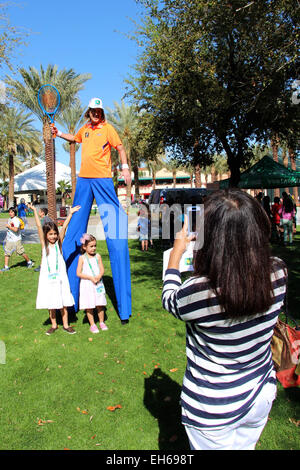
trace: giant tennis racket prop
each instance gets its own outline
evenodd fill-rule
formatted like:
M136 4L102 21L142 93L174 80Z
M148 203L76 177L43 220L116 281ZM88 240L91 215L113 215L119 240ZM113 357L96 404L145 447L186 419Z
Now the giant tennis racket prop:
M60 105L60 95L56 87L52 85L46 84L41 87L38 92L38 101L39 105L45 115L46 114L49 118L51 123L51 127L54 127L54 117ZM55 135L52 136L55 138Z

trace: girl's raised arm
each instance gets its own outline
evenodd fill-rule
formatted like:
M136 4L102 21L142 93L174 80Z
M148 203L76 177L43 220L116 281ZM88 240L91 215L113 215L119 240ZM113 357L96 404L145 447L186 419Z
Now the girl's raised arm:
M60 234L59 234L61 242L63 242L65 235L67 227L72 217L73 213L77 212L81 207L81 206L77 205L79 206L71 207L68 215L64 222L64 223L60 231Z
M37 228L38 229L38 233L41 245L44 247L44 235L40 219L37 213L36 207L32 204L28 203L28 207L33 211Z

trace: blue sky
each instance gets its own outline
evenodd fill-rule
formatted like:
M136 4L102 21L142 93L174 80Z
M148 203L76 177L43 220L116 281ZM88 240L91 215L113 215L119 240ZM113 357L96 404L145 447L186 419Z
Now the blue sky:
M34 66L39 69L41 63L46 68L48 64L55 64L61 69L73 68L77 73L90 73L93 77L85 83L85 88L79 95L83 105L87 105L90 98L96 96L102 99L104 107L114 108L114 101L120 102L125 92L125 85L124 80L132 71L131 67L136 63L137 53L137 46L135 42L127 38L126 34L134 33L135 25L131 20L139 22L143 9L133 0L98 0L92 1L72 0L52 0L46 3L39 0L14 1L7 9L7 13L13 26L30 33L27 40L28 46L21 47L15 54L14 65L24 67ZM57 160L68 165L69 156L61 147L57 140L56 148ZM41 130L41 125L37 122L37 127ZM77 162L80 157L80 150L77 156Z

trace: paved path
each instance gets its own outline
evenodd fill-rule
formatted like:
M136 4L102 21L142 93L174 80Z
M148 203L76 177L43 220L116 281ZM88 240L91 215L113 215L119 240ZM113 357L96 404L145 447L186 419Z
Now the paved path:
M95 215L91 215L89 221L87 232L95 236L96 240L105 240L104 232L101 220L99 214ZM39 243L38 235L34 219L32 216L27 219L28 223L28 228L22 232L22 239L23 243ZM135 212L132 208L128 218L128 239L138 239L139 236L136 230L138 216L137 215L137 211ZM6 219L0 219L0 243L2 244L5 238L6 234L6 230L5 226L9 217ZM300 210L298 207L297 214L297 225L300 225Z
M96 240L105 240L104 232L101 220L99 215L91 215L89 221L87 232L95 236ZM22 243L39 243L39 238L34 219L33 217L26 218L28 222L28 226L22 233ZM137 213L131 212L128 219L128 239L138 239L138 232L136 231L137 221ZM9 215L7 219L0 219L0 243L3 243L6 235L6 230L5 226L9 217Z

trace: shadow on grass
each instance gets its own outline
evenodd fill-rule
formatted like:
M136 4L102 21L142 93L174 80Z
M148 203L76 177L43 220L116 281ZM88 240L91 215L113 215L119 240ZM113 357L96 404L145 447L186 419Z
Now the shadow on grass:
M181 409L179 401L180 399L181 387L159 368L154 370L151 376L145 379L144 405L153 416L157 419L159 428L159 434L158 438L159 450L172 450L176 451L183 450L190 450L188 439L181 421Z
M115 293L114 285L112 276L106 276L104 275L102 279L105 287L106 294L109 298L116 312L118 312L117 301Z
M154 244L154 247L149 249L148 251L141 251L139 247L137 242L135 245L131 244L130 259L131 267L132 283L139 284L143 283L146 281L151 280L151 282L155 282L162 283L163 256L163 252L161 249L160 244Z

